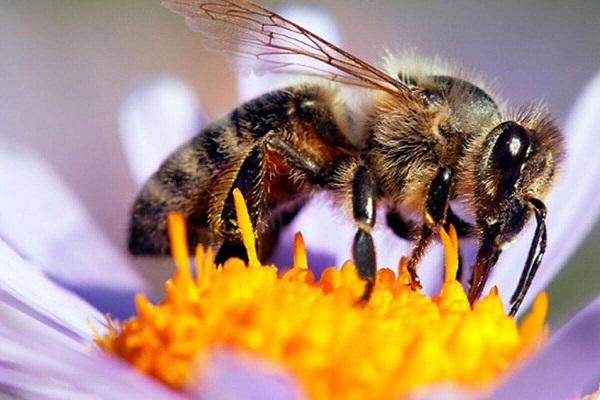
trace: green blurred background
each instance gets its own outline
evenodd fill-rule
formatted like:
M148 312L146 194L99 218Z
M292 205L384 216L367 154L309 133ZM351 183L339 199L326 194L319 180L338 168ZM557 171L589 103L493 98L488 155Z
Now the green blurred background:
M125 2L111 0L95 1L3 1L0 6L0 135L22 142L38 150L59 172L82 200L100 226L116 245L124 249L127 212L136 190L128 174L117 133L117 116L120 103L136 80L156 73L168 73L188 82L199 96L208 115L212 117L236 106L235 74L229 70L223 57L203 49L198 36L189 31L181 18L162 8L158 1L136 0ZM474 67L488 78L496 78L502 94L515 105L536 99L544 99L562 120L566 118L572 105L586 83L600 68L600 1L559 2L540 0L527 2L509 1L356 1L324 0L304 3L322 6L338 18L345 48L365 59L376 62L386 49L399 50L412 45L427 54L438 54ZM562 273L550 286L551 306L550 322L558 322L600 293L599 241L600 231L598 226ZM156 282L163 280L171 271L140 263L141 271ZM281 3L266 0L263 5L273 7Z

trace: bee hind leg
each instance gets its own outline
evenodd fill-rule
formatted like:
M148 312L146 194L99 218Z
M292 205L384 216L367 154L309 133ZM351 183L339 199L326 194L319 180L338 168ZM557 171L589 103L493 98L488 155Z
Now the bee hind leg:
M258 257L261 262L266 262L272 254L278 241L281 230L292 221L304 205L306 201L298 201L269 216L269 212L263 212L264 195L263 180L264 172L264 148L257 146L248 154L232 184L219 218L219 224L225 232L237 232L236 226L231 223L236 220L235 208L233 198L233 189L240 189L246 201L250 216L251 222L254 227ZM244 246L238 233L233 233L226 236L215 258L215 264L221 264L230 257L237 257L248 263L247 250ZM313 170L320 171L315 163L309 160L303 160L310 165L314 165Z
M324 169L319 163L295 149L294 146L280 136L271 136L267 139L267 143L270 148L277 153L285 157L286 160L297 168L305 173L308 179L314 183L322 184L324 176Z
M241 165L238 172L229 189L227 196L218 216L216 226L217 230L221 231L224 237L223 242L219 249L215 258L215 265L222 264L229 258L236 257L248 262L247 250L243 244L241 236L236 223L237 218L233 195L233 190L237 188L241 191L244 197L257 242L260 242L259 238L256 233L256 228L258 224L261 206L264 198L262 183L263 173L263 151L261 146L255 146L248 154Z
M300 211L304 203L299 204L292 209L284 211L271 218L267 226L262 229L260 234L256 236L256 243L258 256L259 260L263 263L270 259L278 243L280 234L283 228L289 224ZM231 239L226 239L220 247L215 259L216 264L222 263L230 257L237 257L248 263L248 259L247 250L241 241L236 238Z

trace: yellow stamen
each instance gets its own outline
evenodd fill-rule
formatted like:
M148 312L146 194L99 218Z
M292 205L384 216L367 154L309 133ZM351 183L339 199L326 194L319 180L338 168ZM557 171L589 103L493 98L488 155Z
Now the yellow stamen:
M190 271L189 260L189 252L187 243L187 239L183 241L179 240L173 240L173 238L185 236L186 229L184 217L178 213L173 213L169 218L169 222L168 226L169 236L171 239L171 253L179 271Z
M128 361L139 370L175 388L185 390L198 373L199 362L209 369L211 350L225 346L243 355L255 354L281 364L296 374L310 399L365 399L380 400L397 398L425 385L442 385L450 383L481 391L489 390L502 375L515 368L519 361L540 345L544 338L547 297L541 294L534 304L532 312L519 327L513 318L505 314L497 289L493 289L471 309L463 288L454 278L458 266L456 232L440 232L446 253L446 278L440 293L431 298L410 288L406 261L401 262L397 274L387 268L378 271L375 287L368 305L359 308L355 302L363 293L364 281L360 279L353 262L347 262L340 268L326 268L317 282L309 269L303 239L298 234L294 241L294 267L279 277L275 266L260 266L254 246L254 233L240 193L235 194L239 226L250 260L250 268L237 258L229 259L218 270L212 262L212 253L199 246L195 255L197 277L193 280L187 252L185 228L179 216L169 216L173 254L178 266L175 276L165 284L167 298L155 307L142 294L135 297L138 316L120 324L110 323L109 333L97 338L98 345Z
M448 234L441 226L439 230L440 239L445 249L445 277L444 281L447 282L455 280L459 265L458 256L458 240L457 233L453 225L450 225Z
M212 249L210 247L206 249L202 246L197 246L196 251L195 259L196 269L197 278L196 279L198 287L203 288L208 285L209 281L210 272L212 268L214 268L212 261L213 257L212 253Z
M295 234L294 241L293 264L294 268L304 269L308 269L308 263L306 253L306 249L303 237L299 232Z
M237 216L238 226L239 227L244 245L247 251L249 260L248 265L251 266L260 266L256 250L255 239L251 221L246 204L240 190L236 188L233 191L233 198Z
M547 337L548 333L548 329L545 327L544 322L546 318L548 309L548 297L545 292L541 292L534 301L530 314L525 317L521 323L519 330L523 343L522 347L527 348L534 345L539 342L539 337Z

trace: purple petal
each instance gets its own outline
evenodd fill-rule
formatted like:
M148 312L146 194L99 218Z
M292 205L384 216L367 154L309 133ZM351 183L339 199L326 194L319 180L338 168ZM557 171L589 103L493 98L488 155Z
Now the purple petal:
M559 181L547 200L548 214L548 249L542 264L530 291L520 310L525 310L535 297L535 294L544 288L571 256L589 233L598 219L600 208L600 136L597 131L600 124L600 74L597 74L583 91L575 105L565 125L565 132L567 140L567 162ZM518 241L502 254L488 286L494 284L498 285L506 305L515 287L521 272L533 234L534 224L530 225L520 236Z
M119 118L119 130L123 147L132 177L137 186L141 187L145 182L158 168L168 155L188 139L199 132L200 128L204 125L204 117L198 99L190 88L180 81L168 76L159 75L147 78L136 83L121 107Z
M600 381L600 296L598 298L558 331L554 334L544 350L522 370L518 371L490 397L490 400L511 399L542 399L549 400L570 399L596 390Z
M105 324L105 319L101 313L80 298L50 281L39 268L24 260L0 239L0 303L7 307L20 311L31 318L41 321L47 326L59 331L62 335L78 339L92 340L93 336L88 324L88 321L100 326ZM0 308L3 326L10 328L10 324L4 313L5 308Z
M128 365L100 351L93 342L94 334L91 325L100 332L107 331L106 323L102 314L80 298L57 285L44 276L43 271L23 259L4 243L0 241L0 334L0 393L12 393L16 398L33 399L111 399L133 398L156 399L183 398L151 380L137 373Z
M452 384L439 384L441 385L429 386L414 391L414 392L407 395L397 400L474 400L481 399L482 396L472 389L471 390Z
M85 295L101 309L121 316L130 314L133 309L132 294L136 292L148 292L148 287L132 266L101 232L79 201L61 179L39 155L19 145L0 142L0 188L0 237L25 258L40 266L48 276L68 288ZM115 304L117 300L125 300L128 302Z
M136 398L156 399L183 398L148 378L144 377L133 371L131 367L99 351L92 342L93 334L90 324L100 331L106 330L102 314L82 300L48 280L41 271L21 258L4 243L0 242L0 321L0 393L9 393L19 398L30 399L105 399Z
M32 399L49 398L72 399L88 398L99 399L185 399L183 395L173 392L152 379L135 372L131 366L97 349L94 344L88 341L77 341L63 336L35 319L28 319L26 315L19 327L0 325L0 340L3 344L0 349L0 393L11 392L19 398ZM7 310L2 310L3 321L7 316Z
M236 400L240 399L251 400L265 400L269 399L288 400L298 400L307 398L302 392L298 384L292 376L279 365L264 360L251 357L242 358L225 350L215 351L207 367L203 370L201 387L195 388L194 394L196 398L203 399Z

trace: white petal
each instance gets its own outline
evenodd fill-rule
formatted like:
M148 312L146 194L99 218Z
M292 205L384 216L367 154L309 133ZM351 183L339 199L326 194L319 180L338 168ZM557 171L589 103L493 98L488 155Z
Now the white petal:
M158 168L168 155L188 139L199 132L204 123L203 115L199 101L192 90L180 81L168 76L160 75L147 78L135 84L132 90L122 105L119 115L119 130L126 157L133 180L138 187L142 186L145 182Z
M596 300L552 336L545 349L522 370L516 372L489 400L512 399L535 399L558 400L575 398L586 393L590 393L596 390L600 381L600 296Z
M102 306L104 300L114 302L114 293L121 292L133 293L140 291L148 292L146 284L128 261L105 237L75 196L60 178L40 156L22 146L0 141L0 188L0 237L25 258L40 266L51 278L74 290L88 291L96 296L95 301L98 306ZM98 296L102 292L109 295L106 299ZM118 310L106 308L112 312Z
M548 284L589 233L598 219L600 211L600 136L597 131L600 124L600 72L588 85L578 99L565 125L565 132L567 140L567 163L558 183L547 200L548 216L547 220L548 232L548 247L545 257L533 283L532 287L521 308L524 311L538 292ZM497 284L506 304L516 285L529 248L535 224L531 223L527 230L520 234L518 241L502 254L488 285Z
M305 5L291 4L284 4L286 5L275 8L274 11L288 19L310 30L317 35L339 46L342 44L341 35L335 19L333 15L323 8ZM265 74L258 76L253 74L239 73L237 80L237 87L238 99L239 103L249 100L286 83L291 78L276 74ZM307 60L307 64L311 64L311 60Z

